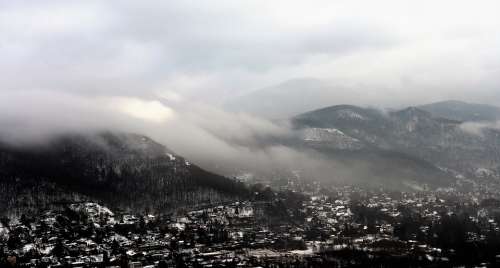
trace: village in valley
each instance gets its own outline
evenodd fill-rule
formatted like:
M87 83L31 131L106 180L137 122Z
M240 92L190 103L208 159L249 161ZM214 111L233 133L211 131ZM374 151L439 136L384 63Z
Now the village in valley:
M318 183L299 188L290 184L277 191L262 186L256 190L253 199L195 208L184 208L169 214L143 213L135 214L124 211L114 211L96 202L60 203L57 209L50 209L38 215L22 215L13 220L2 219L0 227L0 251L4 267L292 267L401 267L411 265L426 267L465 265L487 266L499 263L500 257L494 254L500 246L500 201L479 190L464 193L451 189L414 192L392 192L381 189L366 190L350 186L322 188Z

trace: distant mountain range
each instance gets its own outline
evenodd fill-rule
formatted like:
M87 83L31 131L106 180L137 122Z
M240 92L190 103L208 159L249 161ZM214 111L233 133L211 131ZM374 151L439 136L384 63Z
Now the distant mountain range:
M500 179L500 148L499 131L495 126L500 118L500 108L492 105L469 103L455 100L445 101L401 109L386 110L350 105L330 105L346 103L354 100L358 103L372 103L377 107L385 107L389 103L373 103L370 96L356 92L353 88L336 85L317 79L296 79L271 87L255 91L228 102L226 108L232 111L244 112L272 119L291 119L297 139L283 141L287 146L291 146L300 151L312 150L320 155L315 157L331 161L335 168L309 173L310 177L333 178L343 177L350 182L357 181L362 184L389 185L399 188L409 184L416 186L425 183L437 187L448 185L459 178L472 179Z
M493 121L500 120L500 108L495 106L482 104L477 104L469 103L458 101L444 101L435 103L419 106L420 109L430 112L433 116L438 117L446 118L454 120L463 121Z
M196 205L233 199L246 196L247 191L245 186L235 181L206 171L190 163L182 157L176 155L163 146L144 136L129 134L102 133L93 135L66 135L55 138L49 143L45 145L16 147L4 144L0 145L0 211L14 214L29 211L37 211L50 205L54 202L82 200L96 200L114 208L135 211L147 211L166 212L179 206Z
M284 119L311 110L330 105L334 103L344 103L349 101L349 97L362 95L349 88L342 86L337 86L332 91L332 85L328 82L317 79L311 79L305 78L303 79L293 79L277 85L258 90L230 100L225 104L225 108L230 111L247 113L265 118L276 119Z
M347 84L340 82L311 78L303 78L301 79L292 79L276 85L256 90L227 101L224 105L227 110L246 113L269 119L285 119L323 107L345 104L354 104L362 106L371 105L378 107L391 107L400 100L410 105L408 98L396 91L389 96L380 96L376 89L368 90L363 86ZM461 121L488 121L500 119L500 108L491 105L468 103L454 100L433 103L416 107L431 113L435 116Z
M500 130L492 123L500 117L499 107L449 101L391 111L386 111L349 105L336 105L300 114L290 119L293 134L271 143L289 147L310 157L310 161L294 164L292 169L272 171L270 179L300 175L306 179L316 179L325 182L342 182L376 187L381 186L400 190L448 187L459 181L500 180ZM17 146L0 143L0 212L17 214L39 210L57 202L81 200L92 200L101 202L115 209L164 212L180 207L232 200L249 196L248 187L234 180L203 170L145 136L110 132L90 135L77 134L60 136L43 145ZM463 121L476 121L472 125Z
M411 107L401 110L388 112L348 105L339 105L316 110L299 115L292 119L293 125L305 146L323 152L332 159L346 159L350 161L361 159L368 163L373 173L371 179L383 182L391 181L396 184L413 183L420 184L425 183L436 187L448 184L457 178L500 178L500 130L486 127L478 132L467 131L460 119L471 119L478 120L495 119L497 110L490 106L475 105L452 101L437 103L420 107ZM367 156L371 156L371 160L366 160ZM456 114L450 112L458 109Z

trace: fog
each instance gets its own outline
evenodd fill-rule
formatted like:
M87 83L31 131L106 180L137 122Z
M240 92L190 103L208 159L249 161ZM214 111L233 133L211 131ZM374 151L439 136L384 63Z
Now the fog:
M299 153L281 146L269 146L260 144L262 140L280 137L285 138L292 133L285 121L279 124L243 114L231 114L207 105L198 103L185 104L182 109L176 110L158 101L127 97L84 97L58 92L37 90L26 92L1 92L0 97L0 124L4 127L0 129L0 141L22 146L43 143L54 137L68 133L76 133L91 134L103 131L127 132L147 135L179 154L193 161L213 168L217 165L228 166L227 171L232 170L270 166L290 165L293 157L304 157Z
M166 1L88 1L74 2L50 0L41 2L25 1L0 1L0 139L15 144L40 143L56 135L69 132L92 132L110 130L145 134L201 165L215 169L249 169L273 167L297 167L297 162L312 170L320 166L328 172L343 165L326 161L315 153L300 151L272 142L277 139L286 139L295 136L287 120L291 115L328 105L351 104L385 108L399 107L449 99L499 104L500 19L496 14L500 7L496 1L469 2L461 1L379 1L372 3L357 1L315 1L311 3L288 1Z
M0 124L5 127L0 128L0 141L9 143L16 146L42 145L61 135L78 133L91 135L103 131L109 131L144 134L161 143L174 152L207 169L229 176L234 176L250 173L259 178L282 178L286 176L298 176L302 178L327 180L339 182L359 179L370 174L370 165L362 161L343 163L328 158L314 150L287 146L280 142L295 138L297 134L292 129L288 121L271 121L245 114L229 113L205 104L192 102L182 105L183 109L169 107L160 100L151 100L127 97L85 97L59 92L37 90L26 92L12 92L0 94Z
M499 130L500 130L500 121L495 121L497 122L465 122L460 125L460 128L467 133L478 136L480 136L480 137L484 135L484 131L488 129Z

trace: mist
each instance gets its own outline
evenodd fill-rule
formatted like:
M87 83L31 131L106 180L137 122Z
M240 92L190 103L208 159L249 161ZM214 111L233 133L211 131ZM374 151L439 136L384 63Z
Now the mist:
M40 3L20 1L0 2L0 28L2 32L0 43L0 140L14 144L42 143L52 137L69 132L88 133L111 130L147 135L201 166L228 174L251 170L289 169L301 165L304 170L324 170L323 178L345 167L345 177L349 177L350 166L328 160L316 152L292 148L276 141L294 138L295 134L288 121L291 116L310 110L337 104L350 104L382 108L392 108L450 99L500 104L498 54L500 21L496 13L499 7L495 0L472 4L453 1L413 3L387 0L370 3L319 1L309 4L284 1L214 1L206 4L191 1L160 3L152 1L137 3L133 1L100 1L70 2L53 0Z
M146 135L163 144L176 153L185 157L194 162L212 169L219 165L224 171L243 169L265 169L272 166L278 167L290 166L300 158L307 158L303 154L279 145L262 144L262 140L277 138L285 138L293 134L286 121L280 124L243 114L231 114L205 104L193 103L183 109L176 110L167 106L160 101L126 97L86 97L50 91L30 91L28 92L1 92L0 97L0 124L4 127L0 128L0 140L14 145L25 146L45 143L55 137L70 133L92 134L104 131L135 133Z
M422 0L325 0L303 1L277 0L90 0L78 1L56 0L0 0L0 249L0 266L129 267L335 267L339 266L372 267L487 267L500 263L500 1Z
M484 131L490 129L496 130L500 130L500 121L493 122L489 122L485 121L486 122L465 122L460 125L460 129L461 129L466 132L473 135L480 136L480 137L484 135Z
M230 113L206 104L192 102L168 106L159 99L155 100L125 97L91 97L48 91L37 90L26 92L2 92L0 100L0 124L5 127L0 128L0 142L8 143L15 146L24 146L43 145L62 135L73 134L93 135L105 131L132 133L145 135L164 145L175 153L204 168L231 177L249 173L257 179L279 179L290 177L305 180L320 180L330 182L355 182L369 176L372 163L361 161L345 162L334 160L314 150L287 146L283 141L298 138L299 133L295 132L288 121L272 121L241 113ZM183 106L177 109L173 106Z

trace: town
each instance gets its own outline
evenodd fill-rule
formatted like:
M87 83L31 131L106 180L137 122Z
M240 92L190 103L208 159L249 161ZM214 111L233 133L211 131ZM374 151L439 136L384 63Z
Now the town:
M380 189L367 190L352 186L324 187L314 184L300 190L291 186L275 191L260 185L252 199L196 208L184 208L169 214L142 213L134 214L123 211L113 211L95 202L61 203L58 209L52 209L37 215L22 215L17 219L2 218L0 226L1 267L405 267L409 266L430 267L451 267L459 265L474 265L478 267L491 267L500 263L500 200L478 192L461 193L450 189L413 192L393 192Z

